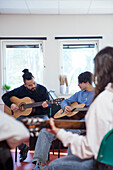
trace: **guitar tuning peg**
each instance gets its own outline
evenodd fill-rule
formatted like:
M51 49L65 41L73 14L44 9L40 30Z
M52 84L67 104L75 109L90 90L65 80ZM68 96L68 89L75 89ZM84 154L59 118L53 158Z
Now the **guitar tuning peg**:
M37 122L37 118L34 118L33 121L33 123L36 123Z
M33 137L34 137L34 135L31 131L30 136Z
M40 132L35 132L35 136L38 137L39 133Z
M35 128L35 132L36 130L38 133L39 129L40 128Z
M32 118L29 118L28 120L28 124L30 124L32 122Z
M32 132L33 130L33 128L30 128L29 131Z

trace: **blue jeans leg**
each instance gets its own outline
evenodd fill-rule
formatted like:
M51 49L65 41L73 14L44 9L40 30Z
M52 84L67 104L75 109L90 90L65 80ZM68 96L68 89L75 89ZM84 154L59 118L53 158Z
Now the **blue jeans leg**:
M47 132L45 128L41 130L37 139L37 140L35 148L35 152L34 153L32 162L34 163L35 162L40 162L46 164L47 159L48 157L48 153L49 151L53 140L56 139L55 135L48 132Z
M81 159L73 155L68 155L68 156L61 158L55 160L50 163L48 167L48 170L97 170L96 166L96 162L93 158L91 159Z

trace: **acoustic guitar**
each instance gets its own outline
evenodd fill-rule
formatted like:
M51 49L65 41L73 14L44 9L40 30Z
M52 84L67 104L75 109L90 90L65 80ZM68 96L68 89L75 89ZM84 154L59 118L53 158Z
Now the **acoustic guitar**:
M79 104L76 102L75 102L71 104L70 105L72 109L72 111L68 113L67 114L64 110L63 112L63 109L60 109L54 116L54 118L58 118L67 117L73 119L78 120L82 119L85 115L87 110L89 109L87 107L86 109L84 102L83 104Z
M19 108L16 112L14 112L6 105L4 105L4 112L15 118L17 118L21 116L21 115L26 116L27 116L32 112L32 108L35 107L41 106L43 102L44 101L40 102L37 102L33 103L32 99L28 97L23 97L25 98L20 99L14 96L13 95L10 99L10 101L17 105ZM58 99L46 101L48 104L60 104L62 100L63 102L64 98L58 98Z
M39 118L24 118L26 119L22 119L22 123L28 128L31 135L31 136L36 135L34 136L38 136L38 132L43 128L51 128L50 125L50 121L49 119L47 120ZM85 122L84 120L62 120L56 119L58 120L54 120L55 126L59 128L70 129L80 129L84 130L86 129Z

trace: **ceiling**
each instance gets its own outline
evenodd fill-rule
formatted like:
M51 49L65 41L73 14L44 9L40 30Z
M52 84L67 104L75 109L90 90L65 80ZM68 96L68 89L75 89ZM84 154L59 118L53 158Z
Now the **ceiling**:
M0 14L113 14L113 0L0 0Z

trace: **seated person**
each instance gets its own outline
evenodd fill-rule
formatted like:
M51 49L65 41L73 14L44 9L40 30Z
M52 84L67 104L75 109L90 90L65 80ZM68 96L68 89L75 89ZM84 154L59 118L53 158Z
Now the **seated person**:
M38 102L49 100L49 97L47 89L43 86L39 84L38 84L34 81L34 77L31 72L30 73L28 69L24 69L23 71L24 73L22 77L23 77L23 82L25 83L21 86L9 92L4 94L2 97L3 102L9 107L10 107L12 111L16 113L16 112L19 108L19 107L9 99L13 96L19 97L17 98L21 99L25 97L29 97L35 101L36 102ZM46 101L41 104L43 105L34 109L33 107L33 112L28 115L28 117L38 117L46 119L48 119L48 114L47 116L48 110L49 109L44 107L47 107ZM27 153L29 148L26 144L22 143L19 147L20 151L20 160L21 162L25 160L27 156ZM21 120L23 118L25 118L25 116L21 116L16 119Z
M62 158L57 159L51 162L48 167L48 170L87 170L96 170L97 168L96 160L100 146L102 140L106 133L112 129L113 127L113 47L107 47L103 49L96 55L96 56L94 60L95 62L95 82L96 86L95 91L95 96L93 101L89 108L87 113L85 117L86 127L86 136L80 136L77 134L72 134L71 132L67 132L63 129L56 128L52 119L50 123L52 129L48 129L48 131L54 134L60 140L61 140L64 146L70 146L72 154ZM98 169L103 170L110 169L108 170L113 170L113 167L109 166L108 168L105 164L99 164Z
M22 142L24 141L28 141L29 137L29 133L28 131L22 123L16 120L10 116L0 111L0 169L3 170L13 170L13 163L12 156L10 150L12 148L14 148Z
M94 89L92 85L92 80L93 74L87 71L82 73L78 76L78 85L80 88L82 90L76 93L72 96L70 98L66 99L61 102L61 107L64 111L68 113L68 112L72 110L72 109L69 105L74 102L78 102L78 104L80 104L85 103L88 108L93 99L94 95ZM45 169L47 168L46 163L48 155L48 153L50 149L52 142L56 137L52 134L46 131L46 129L42 129L39 134L36 144L32 162L35 163L36 163L36 167L32 169L35 170L41 169ZM75 130L75 132L80 134L80 130ZM74 133L74 130L73 131Z

